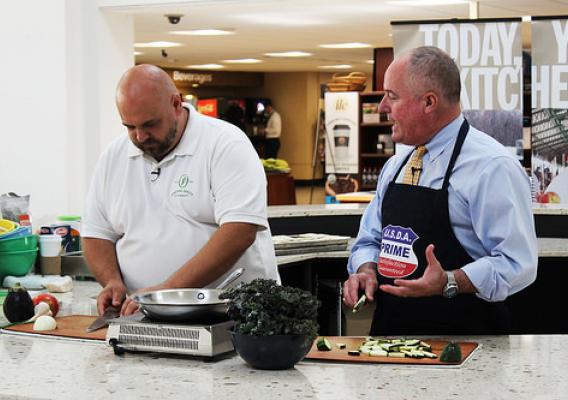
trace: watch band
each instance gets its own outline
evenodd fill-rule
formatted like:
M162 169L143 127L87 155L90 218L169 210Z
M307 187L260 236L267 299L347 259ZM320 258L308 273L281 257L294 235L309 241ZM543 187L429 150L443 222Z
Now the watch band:
M447 282L446 286L450 285L454 285L457 286L457 282L453 271L445 271L447 276Z
M443 289L443 294L442 292L443 297L448 298L453 298L457 296L459 289L453 271L445 271L446 273L447 278L447 282Z

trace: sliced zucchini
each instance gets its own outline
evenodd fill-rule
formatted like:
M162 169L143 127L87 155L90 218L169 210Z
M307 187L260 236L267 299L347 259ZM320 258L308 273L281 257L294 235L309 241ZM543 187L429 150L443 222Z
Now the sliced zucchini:
M336 347L339 349L344 349L346 348L346 344L344 343L336 343Z
M323 337L320 337L316 343L316 346L319 351L331 351L332 347L330 342L327 338Z
M381 349L382 350L371 350L369 354L371 356L381 356L386 357L388 356L388 352L385 351Z
M360 356L360 351L356 350L349 350L348 353L348 355L353 356Z

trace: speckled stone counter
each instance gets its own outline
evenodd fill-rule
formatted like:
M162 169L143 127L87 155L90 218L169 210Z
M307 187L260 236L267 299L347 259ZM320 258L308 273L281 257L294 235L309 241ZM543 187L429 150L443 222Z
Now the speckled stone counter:
M350 204L329 204L282 206L274 206L268 207L269 222L273 234L284 234L305 233L309 232L356 236L359 229L359 222L368 204L362 203L352 203ZM538 204L534 203L533 210L537 235L539 237L568 238L568 204Z
M269 218L284 218L308 216L343 215L362 215L368 205L367 203L348 203L344 204L320 204L304 205L282 206L272 206L268 207L268 212ZM533 206L533 214L538 215L568 215L568 204L535 204Z
M340 215L362 215L368 204L364 203L354 203L350 204L320 204L304 205L282 206L268 206L268 214L269 218L285 218L296 217L317 216Z
M481 342L482 346L465 365L459 368L449 368L368 364L344 364L301 361L294 369L283 371L263 371L250 369L240 357L234 354L218 361L206 362L198 358L141 353L117 356L103 343L31 338L0 334L0 358L2 362L2 378L0 382L0 399L197 399L330 399L344 400L349 399L462 399L566 400L568 392L568 336L514 336L467 338Z

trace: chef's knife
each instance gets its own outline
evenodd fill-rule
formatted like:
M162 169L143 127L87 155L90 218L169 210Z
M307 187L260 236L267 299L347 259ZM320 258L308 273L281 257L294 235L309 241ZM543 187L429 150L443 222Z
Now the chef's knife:
M102 328L108 326L108 321L115 318L119 317L120 313L120 308L112 306L108 306L105 310L103 314L96 319L86 330L86 332L90 333Z

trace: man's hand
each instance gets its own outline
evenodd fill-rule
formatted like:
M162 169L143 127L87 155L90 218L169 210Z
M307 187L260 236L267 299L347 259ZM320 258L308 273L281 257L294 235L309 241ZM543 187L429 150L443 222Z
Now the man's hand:
M343 300L346 306L352 308L359 299L359 291L364 290L368 301L371 302L374 300L374 294L377 289L378 284L375 272L376 268L376 263L366 263L361 266L356 273L351 275L348 280L344 283L343 290Z
M444 287L447 281L447 277L444 270L434 254L434 244L429 244L425 251L426 259L428 264L422 277L414 280L394 279L394 285L380 285L379 289L390 294L401 297L425 297L437 295L441 295Z
M102 315L107 307L111 305L119 308L125 299L127 290L123 282L121 281L109 281L99 294L97 298L97 310L100 316Z
M121 313L120 311L121 316L127 316L132 314L138 311L139 307L138 303L135 302L132 298L132 296L127 296L122 304ZM141 294L147 292L158 290L166 289L170 288L164 284L160 284L162 285L157 285L141 289L135 292L134 294Z

